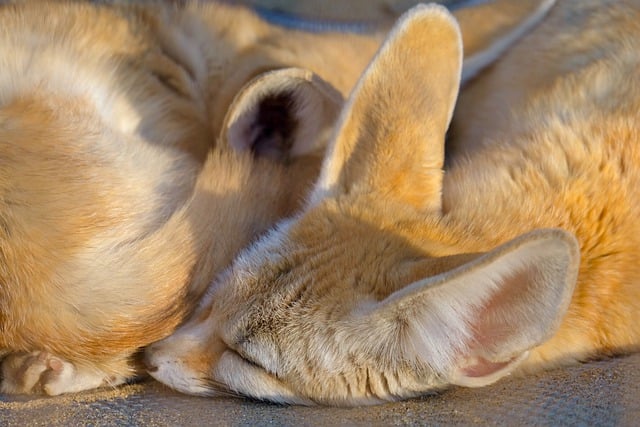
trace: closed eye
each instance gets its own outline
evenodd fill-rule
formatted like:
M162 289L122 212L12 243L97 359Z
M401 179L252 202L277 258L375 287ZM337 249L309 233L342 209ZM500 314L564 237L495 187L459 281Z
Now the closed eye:
M233 353L245 362L250 365L256 368L263 370L265 370L262 366L253 359L246 354L241 350L241 346L238 346L234 348L229 347L227 351L229 351Z
M240 359L253 367L266 371L266 369L253 357L246 351L243 349L250 344L249 338L247 336L243 336L243 337L233 340L233 344L229 344L228 340L222 339L227 351L229 351Z
M266 371L265 369L241 356L235 351L231 350L227 350L222 355L215 371L215 375L219 382L226 385L226 388L233 390L239 394L258 400L282 404L292 404L311 405L315 402L298 395L281 380Z

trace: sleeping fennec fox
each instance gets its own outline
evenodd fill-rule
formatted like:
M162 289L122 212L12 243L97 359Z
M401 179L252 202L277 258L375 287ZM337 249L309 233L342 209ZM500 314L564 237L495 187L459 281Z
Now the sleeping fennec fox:
M638 350L640 346L640 198L635 193L640 186L640 87L638 80L640 53L640 6L632 2L612 2L607 8L595 7L597 1L569 0L557 3L546 20L471 84L460 100L453 142L458 154L445 160L445 135L454 110L461 71L462 45L456 21L440 6L418 6L402 18L362 76L343 109L320 176L303 212L281 223L245 251L211 287L193 319L168 338L147 348L146 362L153 377L177 389L196 394L233 393L276 402L308 404L357 405L409 398L452 385L476 387L489 384L511 373L529 371ZM480 141L455 139L483 135Z

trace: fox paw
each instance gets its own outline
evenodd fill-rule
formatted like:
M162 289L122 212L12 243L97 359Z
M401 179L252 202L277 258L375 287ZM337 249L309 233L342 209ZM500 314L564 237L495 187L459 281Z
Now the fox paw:
M107 383L103 374L85 369L80 369L71 363L44 351L36 351L28 353L11 353L2 360L0 368L1 375L0 392L10 394L44 394L52 396L91 389L99 387Z

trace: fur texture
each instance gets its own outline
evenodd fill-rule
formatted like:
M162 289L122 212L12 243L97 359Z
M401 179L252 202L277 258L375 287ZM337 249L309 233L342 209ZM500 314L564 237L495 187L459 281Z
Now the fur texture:
M348 91L379 44L379 36L292 33L263 23L248 10L212 2L192 2L181 7L96 5L85 2L27 2L0 6L0 234L0 352L7 355L2 364L2 391L9 393L43 392L53 394L122 382L140 372L134 356L144 346L168 335L188 314L214 275L229 263L238 250L279 219L292 213L317 175L321 159L323 131L332 123L342 103L340 92ZM286 71L254 81L255 76L285 66L302 65L327 77L329 85L308 70ZM251 146L239 146L229 131L254 133ZM226 113L235 97L250 100ZM314 131L299 147L295 134ZM277 120L288 120L290 127L283 130ZM348 55L349 63L336 58Z
M1 390L7 393L38 393L57 394L123 382L141 372L136 356L143 347L168 335L190 312L212 278L230 262L235 254L269 226L298 208L310 183L318 176L323 146L346 93L353 85L380 42L379 35L309 34L268 26L247 10L213 2L183 2L183 6L121 6L62 1L56 2L27 1L0 7L0 66L0 313L0 352L4 353ZM475 31L474 44L492 46L497 32L490 28ZM539 8L536 1L527 3L510 17L515 26ZM496 11L478 11L476 21L496 15ZM481 28L470 20L468 28ZM505 34L513 33L507 24Z
M154 377L182 391L206 395L228 391L277 402L355 405L412 397L452 385L483 386L507 375L639 350L640 344L639 198L634 193L639 186L640 88L638 82L640 4L633 1L561 0L541 25L472 83L459 99L445 164L445 136L458 94L462 45L456 22L440 7L417 7L401 19L354 89L342 113L320 177L303 212L282 223L241 254L212 287L192 320L174 335L148 348L147 362Z

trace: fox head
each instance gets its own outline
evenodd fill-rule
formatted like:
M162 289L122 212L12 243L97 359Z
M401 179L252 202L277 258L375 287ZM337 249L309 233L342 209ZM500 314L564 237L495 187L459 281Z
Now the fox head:
M147 360L152 376L181 391L194 394L233 393L281 403L353 405L370 404L410 397L451 385L484 386L510 373L527 355L528 351L554 335L571 298L580 259L575 238L562 230L537 230L482 252L470 252L460 245L442 203L444 140L456 99L461 75L462 48L459 28L445 8L432 5L415 7L401 19L362 76L343 109L319 179L304 211L279 225L243 253L213 285L193 318L172 336L148 348Z

